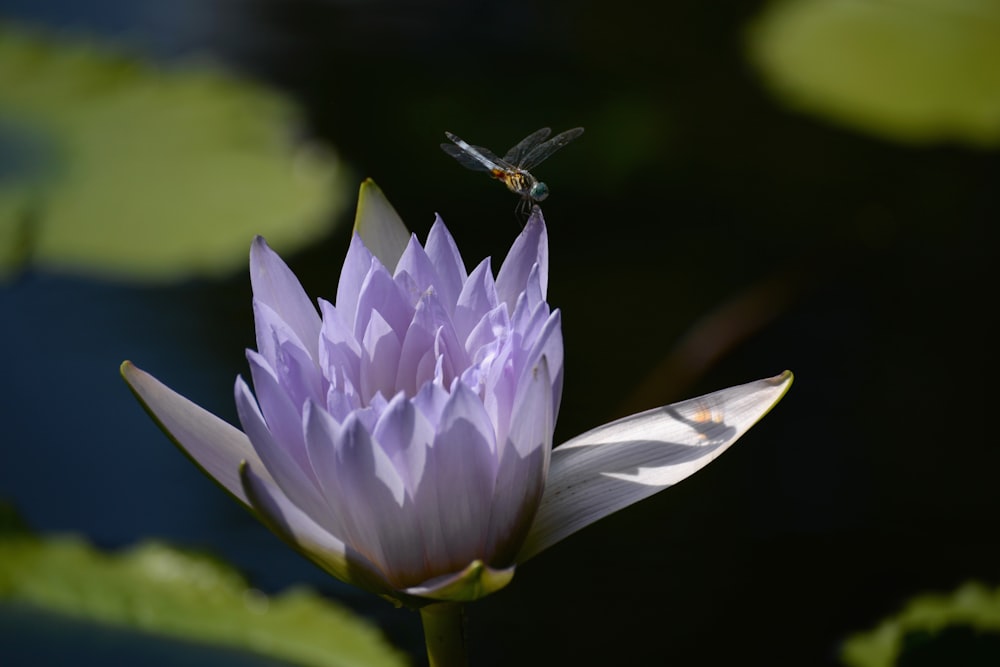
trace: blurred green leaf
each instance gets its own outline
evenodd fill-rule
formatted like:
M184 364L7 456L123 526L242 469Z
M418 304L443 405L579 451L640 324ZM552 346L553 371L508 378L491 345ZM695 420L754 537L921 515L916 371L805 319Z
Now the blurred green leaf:
M789 105L892 139L908 142L958 141L981 146L1000 146L1000 3L995 0L773 0L749 30L749 54L773 90Z
M250 587L233 569L207 557L185 553L159 543L147 542L123 553L110 555L97 551L77 537L60 537L41 540L25 536L0 536L0 602L26 603L37 608L125 628L182 639L242 649L303 665L322 667L365 666L397 666L407 664L403 656L388 645L377 630L362 619L306 590L293 590L271 598Z
M52 268L144 281L166 281L194 274L219 275L245 265L251 237L262 233L278 251L287 252L324 234L347 198L342 167L333 156L316 145L292 140L299 114L287 99L205 64L164 69L86 43L36 36L16 27L0 24L0 191L0 276L25 261Z
M906 637L921 633L933 636L955 626L965 626L981 632L1000 633L1000 589L993 590L971 581L949 595L929 594L913 598L899 614L885 620L873 630L851 636L843 644L841 654L843 662L851 667L892 667L896 665L903 650Z

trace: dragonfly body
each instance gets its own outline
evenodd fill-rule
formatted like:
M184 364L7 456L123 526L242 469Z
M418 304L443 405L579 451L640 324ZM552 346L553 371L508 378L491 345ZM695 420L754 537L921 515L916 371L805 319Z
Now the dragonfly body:
M446 137L454 143L441 145L442 149L464 166L475 171L486 171L494 178L502 181L510 191L520 196L523 204L527 206L544 200L550 193L545 183L538 180L530 171L553 153L583 133L583 128L574 128L548 139L551 129L542 128L524 139L512 148L501 159L488 149L470 144L450 132L445 132Z
M548 189L546 185L538 180L530 173L522 169L506 170L495 169L490 171L495 179L502 180L510 191L523 197L529 198L535 201L543 201L548 195Z

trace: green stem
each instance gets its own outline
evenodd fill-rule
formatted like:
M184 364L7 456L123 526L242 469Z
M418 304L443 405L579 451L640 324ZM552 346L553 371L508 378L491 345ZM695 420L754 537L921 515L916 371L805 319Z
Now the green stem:
M458 603L436 603L424 607L420 610L423 625L430 667L467 667L468 661L465 639L464 618L462 605Z

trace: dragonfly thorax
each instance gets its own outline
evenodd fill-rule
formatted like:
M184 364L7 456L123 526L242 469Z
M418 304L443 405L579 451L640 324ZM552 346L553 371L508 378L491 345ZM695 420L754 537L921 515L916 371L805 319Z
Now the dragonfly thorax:
M520 169L502 170L497 169L493 171L494 177L501 180L505 183L509 190L523 197L527 197L534 198L532 193L539 184L539 181L528 172Z
M511 191L524 197L529 198L534 201L542 201L548 196L549 192L547 185L543 182L538 181L535 177L528 172L523 170L499 171L497 177L503 180Z

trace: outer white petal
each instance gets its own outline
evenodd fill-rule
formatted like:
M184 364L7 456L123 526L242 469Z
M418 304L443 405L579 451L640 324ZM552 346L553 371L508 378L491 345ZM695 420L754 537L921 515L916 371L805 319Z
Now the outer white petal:
M250 504L242 485L239 472L241 461L250 462L270 484L274 482L265 471L249 440L243 432L170 389L150 375L126 361L121 366L122 375L140 402L170 439L206 473L245 505Z
M400 217L379 188L371 179L365 179L360 188L354 230L360 237L370 252L392 273L404 251L411 236Z
M554 449L542 502L531 529L517 557L517 562L522 562L580 529L610 514L683 480L715 459L773 407L789 388L793 375L787 371L782 374L631 416L594 429Z

